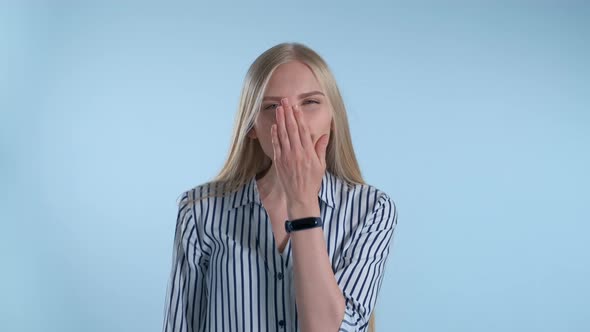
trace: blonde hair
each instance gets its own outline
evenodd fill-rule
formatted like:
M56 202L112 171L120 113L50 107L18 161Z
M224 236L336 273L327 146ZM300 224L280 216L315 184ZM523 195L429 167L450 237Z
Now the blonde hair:
M236 191L258 173L266 171L271 165L272 161L264 152L258 141L249 137L248 132L253 128L255 120L260 110L264 93L271 76L276 68L282 64L292 61L300 61L309 67L317 79L333 109L332 130L326 152L326 167L329 172L342 179L348 185L365 184L355 154L352 143L345 106L335 79L327 64L318 53L303 44L293 42L277 44L264 52L256 58L249 68L243 84L228 155L223 167L215 178L209 182L209 193L196 199L201 199L212 196L221 196ZM375 332L374 314L370 317L368 331Z

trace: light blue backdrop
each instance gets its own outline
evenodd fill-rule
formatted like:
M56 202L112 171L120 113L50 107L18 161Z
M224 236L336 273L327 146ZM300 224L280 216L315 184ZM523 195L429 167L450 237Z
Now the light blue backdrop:
M1 220L0 329L4 331L160 331L164 294L169 272L178 194L216 175L226 155L242 82L249 64L265 49L284 41L304 42L319 52L331 66L347 104L354 144L366 181L389 193L397 203L399 224L376 308L378 331L590 331L590 175L590 7L583 2L548 1L530 2L499 1L470 3L318 2L261 3L163 2L4 1L0 8L0 188Z

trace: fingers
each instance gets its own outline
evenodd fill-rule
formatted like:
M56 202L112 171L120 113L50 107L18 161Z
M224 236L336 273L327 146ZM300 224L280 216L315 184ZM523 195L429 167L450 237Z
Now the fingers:
M291 150L299 150L303 147L299 135L299 130L298 125L293 114L293 109L290 104L287 98L283 98L281 101L283 105L284 114L285 120L285 124L289 139L290 146Z
M290 151L291 146L288 134L286 127L284 109L281 105L276 110L276 118L277 122L276 127L278 137L281 148L281 151Z
M281 146L278 135L277 130L277 124L273 124L271 127L271 138L273 149L274 154L273 161L275 162L280 158L282 150L281 151Z
M307 127L303 118L303 114L301 110L297 104L293 108L294 112L294 116L297 122L299 130L299 135L303 149L306 150L313 149L313 143Z

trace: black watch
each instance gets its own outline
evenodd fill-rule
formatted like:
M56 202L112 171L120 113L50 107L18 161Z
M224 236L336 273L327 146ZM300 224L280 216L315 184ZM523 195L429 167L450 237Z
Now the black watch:
M323 226L323 222L321 217L307 217L293 220L289 220L285 221L285 228L287 233L292 233L290 232L296 231L319 227Z

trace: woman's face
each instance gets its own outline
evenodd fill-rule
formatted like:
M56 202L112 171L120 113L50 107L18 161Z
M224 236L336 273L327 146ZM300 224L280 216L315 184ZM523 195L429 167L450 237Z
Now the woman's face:
M249 137L258 139L266 155L272 160L274 155L271 138L271 126L276 123L276 109L280 104L280 98L287 98L292 106L298 104L303 116L304 121L308 127L314 147L318 139L325 134L329 135L331 130L332 108L319 83L308 66L298 61L291 61L277 67L271 77L265 91L261 109L255 121L254 126L248 134Z

